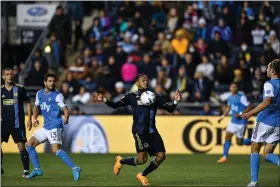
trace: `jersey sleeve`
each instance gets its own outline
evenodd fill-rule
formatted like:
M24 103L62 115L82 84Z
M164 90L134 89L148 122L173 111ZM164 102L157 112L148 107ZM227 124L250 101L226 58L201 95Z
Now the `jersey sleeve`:
M56 100L56 102L60 108L66 107L66 104L64 102L64 97L60 92L56 97L55 102Z
M264 95L265 99L267 97L274 97L274 91L273 93L274 90L272 84L268 82L267 81L264 85Z
M39 106L40 105L39 100L39 92L40 92L39 90L36 94L35 103L33 103L37 106Z
M163 109L171 113L171 111L172 113L175 109L177 105L173 102L170 106L160 95L156 95L156 103L158 107Z
M248 101L246 96L245 95L241 96L241 100L240 98L241 104L242 104L246 107L250 105L250 102Z
M30 99L25 88L23 87L22 86L21 91L22 95L21 96L23 100L23 101L28 102L30 101Z
M115 102L107 100L105 103L106 104L110 107L115 109L121 107L125 107L129 105L130 105L130 95L129 93L127 94L120 99L119 101Z

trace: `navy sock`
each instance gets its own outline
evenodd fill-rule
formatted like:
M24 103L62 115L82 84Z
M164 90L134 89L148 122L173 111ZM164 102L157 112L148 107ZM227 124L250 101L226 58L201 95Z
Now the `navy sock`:
M232 143L228 140L226 140L224 144L224 150L223 155L226 159L228 156L229 151L231 144Z
M122 163L120 164L135 166L137 165L137 157L131 157L127 158L123 158L120 162Z
M147 168L143 170L145 171L142 172L142 176L146 176L158 168L159 166L163 161L158 161L155 159L153 160L152 160Z
M248 138L246 139L243 140L243 145L251 145L251 139Z
M22 150L24 151L20 151L21 159L23 167L25 171L29 171L29 155L26 149Z

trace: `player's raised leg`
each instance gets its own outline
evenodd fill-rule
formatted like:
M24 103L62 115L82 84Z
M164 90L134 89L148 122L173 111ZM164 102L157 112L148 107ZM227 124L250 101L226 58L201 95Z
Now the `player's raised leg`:
M219 163L223 163L227 162L229 151L231 144L231 139L234 134L231 134L233 133L227 131L226 133L225 142L223 146L223 156L216 162Z
M26 143L26 148L29 154L29 156L33 165L34 169L31 173L31 174L26 178L31 179L38 176L42 176L43 174L43 172L40 166L38 159L38 155L36 151L35 147L41 143L35 136L32 136L30 140ZM38 135L41 131L42 133L41 129L37 131L36 130L35 134L37 133Z
M276 148L278 141L271 143L267 143L264 148L264 152L263 156L266 161L280 166L280 161L279 157L275 154L273 153L275 148Z
M24 170L23 177L26 178L29 174L29 155L25 147L25 143L21 142L19 143L17 143L18 148L20 153L22 163Z

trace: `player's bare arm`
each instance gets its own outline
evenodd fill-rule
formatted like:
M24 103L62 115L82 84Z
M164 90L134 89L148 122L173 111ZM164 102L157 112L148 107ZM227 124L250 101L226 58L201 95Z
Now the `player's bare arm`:
M236 114L235 115L236 118L242 118L242 115L247 112L253 109L253 105L251 103L244 111Z
M69 120L69 111L67 106L63 107L62 109L64 113L64 125L67 125Z
M256 107L252 110L250 110L250 111L243 114L242 117L242 118L247 119L248 119L253 115L258 113L264 110L268 107L269 107L273 100L273 97L268 97L264 99L262 103L261 103Z
M32 127L32 107L30 102L26 102L27 108L28 117L27 124L28 131L30 131Z
M96 102L103 102L110 107L114 109L116 109L120 107L124 107L128 105L128 103L125 103L124 98L127 96L125 96L120 100L116 102L111 101L106 99L101 93L95 93L97 92L93 93L92 92L93 101Z
M37 118L38 118L39 110L39 106L34 105L33 112L32 123L35 128L39 126L39 122Z
M101 93L94 92L93 94L92 92L93 101L95 102L99 101L97 102L103 102L101 101L106 102L106 98L104 97L103 96Z
M175 101L179 102L182 98L182 97L181 93L178 89L175 94Z
M228 115L230 111L230 107L228 106L226 106L226 108L222 116L218 119L218 123L220 123L224 118L224 117Z

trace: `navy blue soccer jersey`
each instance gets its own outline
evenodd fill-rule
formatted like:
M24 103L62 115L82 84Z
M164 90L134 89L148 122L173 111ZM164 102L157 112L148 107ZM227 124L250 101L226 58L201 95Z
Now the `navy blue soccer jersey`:
M57 128L63 128L63 120L62 120L60 108L66 107L65 103L64 102L64 97L61 93L56 90L45 93L45 89L39 90L36 95L36 98L35 105L40 107L40 109L44 119L44 128L48 130L54 129Z
M276 79L272 79L268 81L264 84L263 98L265 99L265 98L269 97L273 98L271 105L267 108L258 114L257 118L257 122L261 122L265 124L265 125L274 126L280 126L280 79L278 78Z

